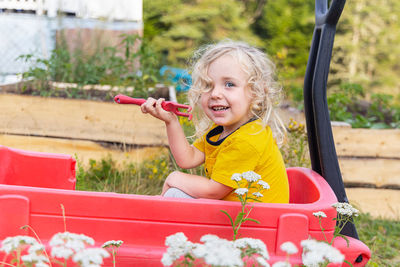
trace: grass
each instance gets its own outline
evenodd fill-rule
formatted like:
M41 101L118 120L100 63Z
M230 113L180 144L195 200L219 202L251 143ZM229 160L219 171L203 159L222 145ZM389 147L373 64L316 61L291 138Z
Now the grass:
M359 218L356 221L356 225L360 239L371 249L372 256L368 266L385 266L389 267L396 266L400 266L400 221L387 220L383 219L374 219L368 214L361 214Z

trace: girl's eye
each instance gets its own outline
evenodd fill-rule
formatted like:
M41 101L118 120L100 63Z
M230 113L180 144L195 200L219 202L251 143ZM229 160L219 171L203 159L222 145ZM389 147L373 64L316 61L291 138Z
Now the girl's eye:
M229 88L230 87L234 87L235 85L231 82L227 82L226 81L225 86Z

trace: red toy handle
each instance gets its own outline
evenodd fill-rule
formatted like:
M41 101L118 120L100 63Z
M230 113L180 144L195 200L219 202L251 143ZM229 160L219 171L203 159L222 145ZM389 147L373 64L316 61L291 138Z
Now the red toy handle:
M119 104L130 104L141 105L147 100L140 98L133 98L120 94L114 97L114 101Z
M180 116L188 117L189 120L193 119L192 118L192 114L186 113L181 111L178 109L187 109L187 111L185 112L189 112L193 109L188 105L181 104L170 101L163 101L161 105L164 110L172 112L177 115ZM141 105L147 100L140 98L133 98L120 94L114 97L114 101L119 104L130 104Z

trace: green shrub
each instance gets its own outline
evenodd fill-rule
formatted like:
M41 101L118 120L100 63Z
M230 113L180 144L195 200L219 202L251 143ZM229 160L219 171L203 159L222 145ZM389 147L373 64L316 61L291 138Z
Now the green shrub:
M49 81L72 83L78 84L78 89L73 89L67 90L64 94L68 97L77 97L81 98L88 97L79 88L85 85L92 84L105 84L113 86L130 87L135 88L134 93L124 92L138 97L144 97L148 96L148 88L153 86L160 81L161 77L159 74L159 57L143 39L137 35L131 35L123 34L121 44L116 47L109 46L97 49L94 53L87 53L78 47L71 51L68 46L65 38L62 37L56 48L52 51L49 59L39 58L32 54L20 55L18 59L23 60L31 65L27 72L22 73L23 78L29 81L33 81L33 94L38 94L42 96L50 96L64 93L55 91L50 87Z
M351 124L353 128L373 128L377 129L392 128L400 128L400 107L395 105L393 100L393 96L385 94L372 94L370 102L364 100L365 96L363 88L358 84L348 84L342 84L339 88L328 95L327 99L330 112L330 117L332 121L343 121Z

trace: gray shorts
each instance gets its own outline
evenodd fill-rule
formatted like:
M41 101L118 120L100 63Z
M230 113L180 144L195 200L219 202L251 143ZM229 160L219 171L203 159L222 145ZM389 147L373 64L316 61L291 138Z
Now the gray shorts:
M177 188L171 188L167 190L163 196L166 197L181 198L185 198L194 199L194 197L193 197L181 190Z

